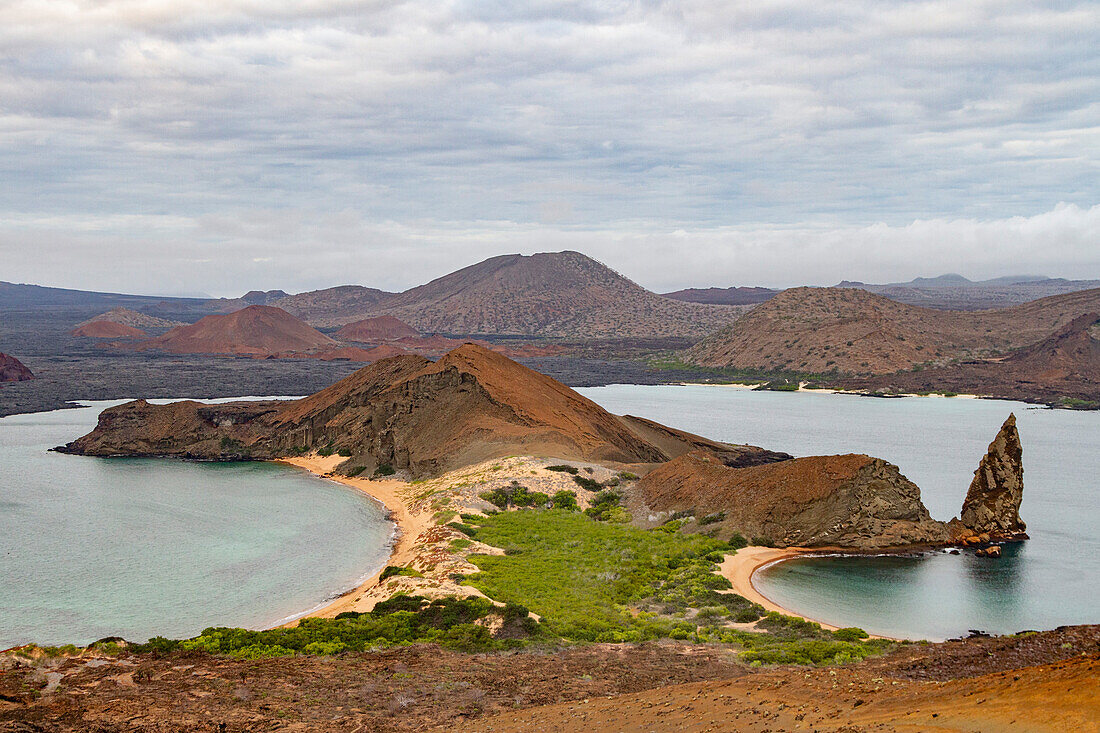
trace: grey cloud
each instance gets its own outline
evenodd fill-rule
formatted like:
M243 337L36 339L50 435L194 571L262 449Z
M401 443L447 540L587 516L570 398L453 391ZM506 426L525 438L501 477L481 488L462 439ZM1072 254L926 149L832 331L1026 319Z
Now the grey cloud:
M751 231L760 241L813 243L790 232L873 232L876 221L899 233L916 221L1000 221L1049 214L1060 202L1085 212L1096 203L1100 116L1100 9L1089 3L987 2L663 2L411 2L183 0L168 4L87 1L70 3L11 2L0 7L0 231L8 244L27 233L16 222L31 219L59 221L46 245L63 259L85 240L60 222L100 219L106 232L125 216L132 222L185 221L192 224L147 237L147 246L167 262L192 247L231 270L265 242L279 250L279 231L243 235L204 224L258 211L306 222L316 261L336 270L289 268L317 286L341 277L341 236L360 231L359 249L386 261L385 246L407 258L444 262L455 249L482 254L522 249L531 241L583 240L539 225L574 226L607 243L684 229L723 249L730 240L709 238L714 231ZM350 214L362 223L334 231L315 222L345 220ZM883 245L898 248L910 240L894 235Z

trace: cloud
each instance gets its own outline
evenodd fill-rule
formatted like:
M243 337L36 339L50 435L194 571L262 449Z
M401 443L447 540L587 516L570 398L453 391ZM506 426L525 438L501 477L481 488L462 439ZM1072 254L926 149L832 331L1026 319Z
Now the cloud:
M787 278L790 259L813 260L829 232L868 238L870 272L908 260L910 271L944 256L943 269L987 268L989 245L963 236L1021 217L1034 222L1070 210L1095 227L1100 131L1100 12L1095 3L1002 1L881 3L864 0L720 2L714 0L503 3L494 1L278 0L16 0L0 5L0 230L8 280L13 242L30 241L50 257L24 277L57 281L86 241L130 251L126 242L143 243L133 255L163 269L206 258L221 266L212 274L183 266L179 276L221 278L227 283L187 282L184 288L225 291L233 278L288 277L272 286L339 281L351 261L379 262L398 271L468 263L485 253L524 250L530 242L586 242L615 254L614 242L641 242L656 259L674 232L773 264L773 270L750 269L745 256L691 255L751 272L760 282ZM1038 270L1057 274L1076 257L1070 241L1053 240L1028 256ZM970 248L935 249L932 222L948 227ZM310 243L311 265L287 267L280 260L297 258L287 231ZM1034 241L1006 223L1000 233L1013 242ZM788 257L773 258L752 243L770 242ZM380 274L387 283L420 281L421 277ZM638 268L672 273L659 258ZM716 273L701 265L692 277Z
M1100 279L1100 264L1096 256L1096 232L1100 231L1100 205L1086 209L1063 203L1043 214L994 220L930 219L895 227L884 224L828 228L723 227L664 230L639 225L601 229L507 222L370 222L351 210L321 217L301 210L245 210L190 219L166 216L119 217L111 221L75 216L21 220L0 233L0 257L5 262L4 279L83 288L102 288L154 294L202 289L215 295L235 296L252 289L281 289L296 292L350 282L398 292L496 254L581 250L648 288L661 292L695 286L836 284L842 279L888 282L955 271L975 279L1024 274L1060 274L1079 279ZM40 279L42 252L55 248L69 252L67 259L51 261L48 279Z

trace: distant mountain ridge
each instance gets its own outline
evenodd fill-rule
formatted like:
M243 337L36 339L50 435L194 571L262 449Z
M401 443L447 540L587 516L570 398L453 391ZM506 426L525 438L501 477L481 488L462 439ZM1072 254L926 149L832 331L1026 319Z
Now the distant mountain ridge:
M996 355L1037 342L1084 313L1100 310L1100 288L1041 299L1009 308L991 311L941 311L908 305L855 288L792 288L758 306L728 329L708 337L684 353L687 360L702 366L761 370L823 373L833 371L852 374L883 374L909 369L919 364Z
M919 277L907 282L876 284L845 280L834 287L855 288L882 295L899 302L944 310L978 310L1008 307L1046 297L1092 289L1100 287L1100 280L1073 280L1033 275L1006 276L980 281L972 281L959 274L952 273L929 278Z
M760 287L739 287L719 288L715 287L705 288L690 288L662 294L662 297L688 302L708 304L733 305L752 305L767 301L782 290Z
M654 294L600 263L576 251L527 255L516 254L496 256L397 294L356 286L344 286L279 299L272 303L318 327L342 326L365 318L386 315L397 318L423 333L601 338L671 336L702 336L738 318L742 310L731 306L684 303Z

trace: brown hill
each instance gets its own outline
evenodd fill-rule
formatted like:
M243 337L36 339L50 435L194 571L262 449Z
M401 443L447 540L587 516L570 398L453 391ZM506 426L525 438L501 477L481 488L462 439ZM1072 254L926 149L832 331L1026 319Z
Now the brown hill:
M1074 319L1043 340L1014 352L1006 357L959 363L941 367L874 377L838 380L837 387L887 392L914 393L946 391L1056 404L1100 407L1100 313L1089 313Z
M948 523L933 520L921 500L919 488L902 475L896 465L864 455L815 456L741 466L702 449L684 454L654 469L639 482L638 489L646 506L657 511L686 511L709 518L708 529L720 524L747 537L763 538L780 547L839 547L867 550L895 547L950 544L972 536L972 544L1027 539L1019 513L1023 489L1022 451L1013 416L1009 416L981 461L962 507L961 518Z
M751 305L761 303L769 300L781 291L775 289L760 287L740 287L719 288L715 287L705 288L690 288L661 294L666 298L688 302L723 305Z
M124 339L148 338L148 334L140 329L109 320L93 320L73 329L69 334L75 337Z
M35 378L30 369L13 356L0 352L0 383L9 382L27 381Z
M372 314L375 308L395 294L377 289L355 285L345 285L293 295L271 301L267 304L278 307L315 326L329 326L346 324L363 318Z
M693 452L662 465L643 478L639 486L647 505L656 510L720 513L722 523L748 537L763 537L780 546L839 546L861 548L945 543L949 537L946 526L931 519L920 498L920 489L901 475L897 467L882 460L863 455L816 456L751 467L730 468L707 452Z
M362 318L365 314L394 316L425 333L527 335L586 338L653 336L701 336L737 318L743 310L732 306L701 305L670 300L652 293L583 254L568 251L525 256L516 254L494 257L380 301L368 308L350 307L318 309L307 313L295 306L287 308L319 326L342 325Z
M141 342L136 348L161 350L173 353L223 354L258 356L268 356L291 352L306 352L335 346L336 342L282 310L271 306L254 305L229 314L206 316L194 324L178 327L158 337Z
M656 441L629 419L616 417L562 384L477 345L467 344L434 363L421 356L405 355L379 361L309 397L290 403L232 403L212 406L188 401L159 407L140 400L103 411L97 429L66 447L67 451L97 455L170 455L201 458L273 458L323 448L352 454L343 471L370 470L385 464L420 475L433 474L490 458L521 453L582 460L603 460L627 463L657 463L696 448L719 449L731 462L752 463L754 456L773 461L776 455L748 446L726 446L665 427Z
M124 307L117 307L77 324L78 328L94 323L109 322L123 325L136 329L150 329L171 328L187 324L153 316Z
M829 372L876 374L891 373L921 364L994 355L1034 342L1086 312L1100 310L1100 288L1046 298L1000 310L964 312L943 311L902 304L857 288L791 288L757 307L731 327L708 338L685 352L685 359L698 365L770 371Z
M376 343L404 338L415 338L419 336L419 332L400 320L391 316L378 316L353 322L338 330L335 334L338 338L347 341L371 343Z

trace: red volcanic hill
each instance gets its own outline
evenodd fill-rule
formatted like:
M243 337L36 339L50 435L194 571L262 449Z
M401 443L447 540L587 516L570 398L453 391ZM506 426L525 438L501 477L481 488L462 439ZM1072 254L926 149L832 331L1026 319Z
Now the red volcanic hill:
M254 305L229 314L208 316L191 325L178 327L158 337L147 340L138 345L139 349L153 349L176 353L223 354L254 356L268 356L292 352L306 352L334 347L338 343L283 310L272 306Z
M170 455L197 458L273 458L300 454L303 449L332 449L350 457L340 470L358 472L387 464L415 475L430 475L491 458L520 454L638 463L661 462L692 449L703 448L724 455L729 462L751 463L785 457L754 447L724 445L640 419L615 416L564 385L478 345L466 344L435 362L413 354L381 360L311 396L291 403L242 402L209 406L187 401L159 407L141 400L104 411L96 430L65 447L66 451L96 455Z
M108 320L93 320L73 329L69 334L75 337L98 338L125 339L145 338L149 335L137 328Z
M353 322L338 330L335 335L345 341L372 343L395 340L403 338L415 338L421 334L403 321L391 316L379 316Z
M32 372L16 358L7 354L0 353L0 383L7 382L27 381L35 378Z

